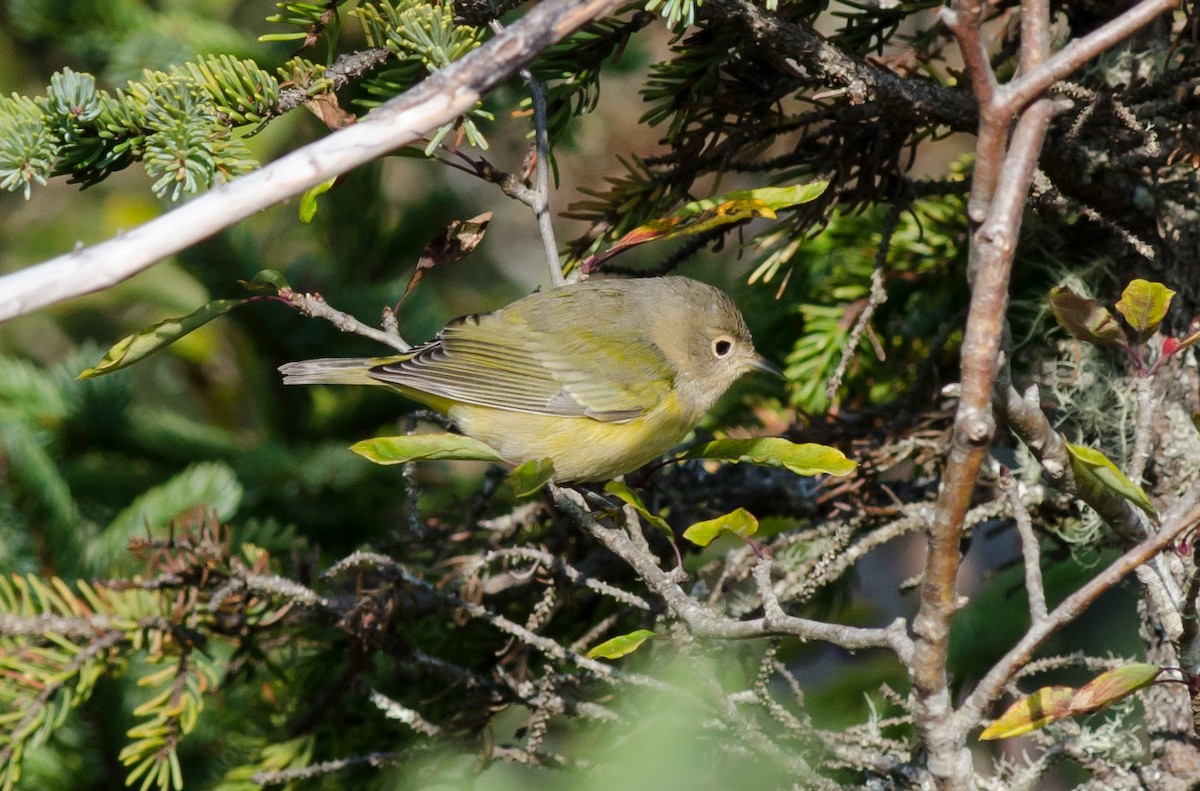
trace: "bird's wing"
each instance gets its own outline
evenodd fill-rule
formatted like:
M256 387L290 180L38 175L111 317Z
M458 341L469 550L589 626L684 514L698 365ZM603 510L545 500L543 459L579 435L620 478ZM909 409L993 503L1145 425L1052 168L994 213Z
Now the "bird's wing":
M375 379L460 402L515 411L566 417L585 416L609 422L623 422L643 415L668 397L674 385L672 368L657 347L635 335L618 332L607 325L556 327L551 332L544 317L527 309L518 312L509 310L461 319L447 326L435 339L414 349L410 359L374 367L369 372Z

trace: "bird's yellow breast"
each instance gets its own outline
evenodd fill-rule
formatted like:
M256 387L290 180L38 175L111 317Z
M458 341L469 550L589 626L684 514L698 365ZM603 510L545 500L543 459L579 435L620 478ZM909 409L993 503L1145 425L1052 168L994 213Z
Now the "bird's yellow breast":
M448 415L464 433L489 445L507 461L514 464L545 458L552 459L555 469L555 481L586 481L608 479L633 470L657 458L684 439L696 423L698 416L683 414L673 393L658 406L644 416L623 422L607 422L586 417L567 417L524 413L459 403L449 408Z

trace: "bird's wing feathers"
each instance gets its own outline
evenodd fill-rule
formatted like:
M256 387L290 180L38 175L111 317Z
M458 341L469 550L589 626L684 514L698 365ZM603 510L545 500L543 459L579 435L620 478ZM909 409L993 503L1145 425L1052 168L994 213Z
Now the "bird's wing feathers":
M520 311L505 310L497 313L468 317L447 326L434 340L414 349L410 359L372 368L369 375L379 380L452 400L501 409L557 416L585 416L609 422L627 421L644 414L667 397L673 386L673 370L658 348L643 339L615 331L606 325L565 327L558 325L550 335L535 305ZM603 310L591 313L603 322Z

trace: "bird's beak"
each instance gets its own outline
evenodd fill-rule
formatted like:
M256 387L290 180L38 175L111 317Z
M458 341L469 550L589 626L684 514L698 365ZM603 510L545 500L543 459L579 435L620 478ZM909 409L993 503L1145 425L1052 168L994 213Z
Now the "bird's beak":
M753 356L746 359L745 364L747 369L754 370L769 374L779 378L785 378L783 372L775 365L758 354L754 352Z

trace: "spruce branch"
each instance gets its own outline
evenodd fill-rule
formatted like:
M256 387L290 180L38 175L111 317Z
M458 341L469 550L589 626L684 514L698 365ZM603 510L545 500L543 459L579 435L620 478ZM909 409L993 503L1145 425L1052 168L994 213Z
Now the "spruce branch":
M610 13L621 5L617 0L545 0L507 28L504 34L493 38L355 123L293 152L260 169L221 186L176 209L115 238L0 277L0 321L27 314L71 298L103 290L253 214L397 148L409 144L474 108L482 96L520 69L553 42L560 41L590 21Z
M534 134L535 178L533 190L527 190L521 200L533 210L547 263L552 288L566 283L559 258L549 205L549 142L546 109L546 86L534 76L529 68L522 68L519 73L530 94L534 123ZM498 33L502 33L504 28L498 21L493 20L490 27Z

